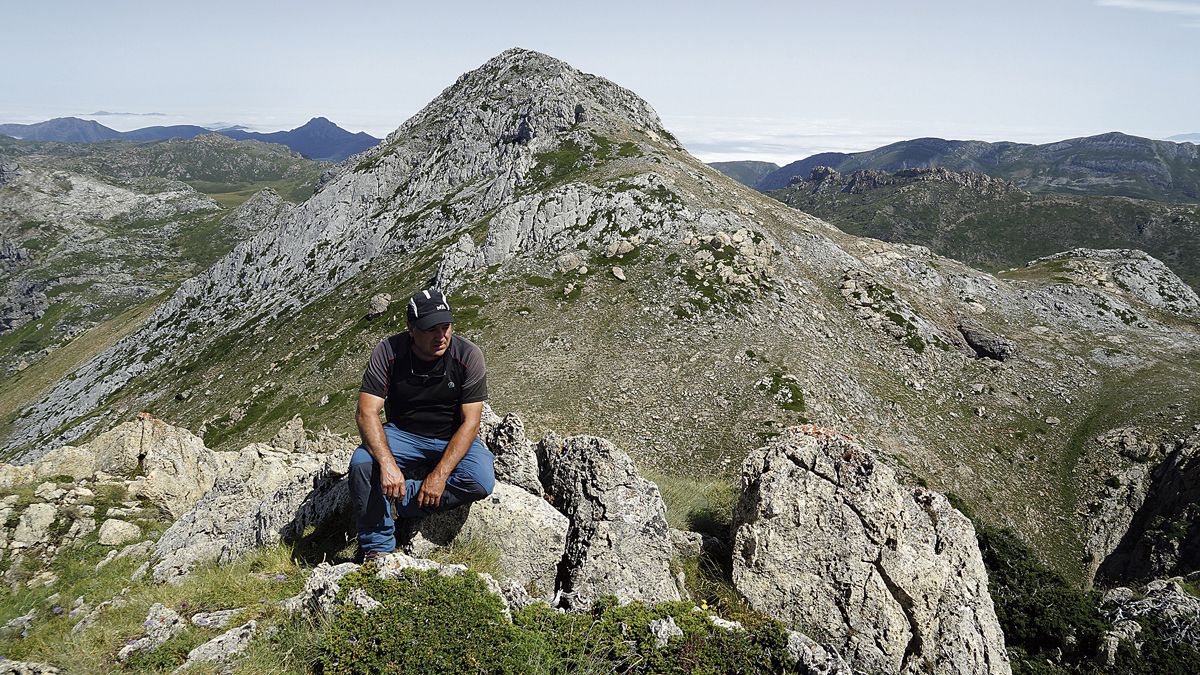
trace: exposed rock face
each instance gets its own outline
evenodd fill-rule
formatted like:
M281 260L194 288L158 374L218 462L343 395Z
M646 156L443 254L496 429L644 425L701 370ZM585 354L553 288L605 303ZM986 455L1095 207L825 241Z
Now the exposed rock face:
M657 486L638 475L627 455L605 439L583 436L562 439L551 436L543 440L538 447L544 485L555 506L570 520L563 566L564 574L559 580L559 591L582 602L603 594L612 594L623 599L639 599L652 602L679 599L679 593L669 567L673 550L668 531L663 503Z
M194 666L204 663L225 663L245 650L257 632L257 623L253 619L245 624L230 630L189 651L186 662L173 672L184 672Z
M811 426L789 429L778 441L751 454L743 466L743 494L735 512L734 584L756 609L815 635L826 636L856 669L871 672L908 673L1009 673L1010 669L1003 638L987 588L987 578L971 523L936 492L899 485L893 472L851 440L834 432Z
M499 576L502 581L514 581L526 588L531 584L541 592L536 594L548 601L553 595L558 568L566 546L569 521L542 498L512 485L497 482L492 496L468 506L437 514L418 522L405 549L410 555L425 556L437 547L450 545L455 540L480 542L499 551L497 563L502 572Z
M134 652L152 650L162 645L172 637L186 628L186 624L177 612L159 603L155 603L150 609L143 624L145 634L121 648L117 655L118 661L125 662Z
M220 479L191 510L181 516L157 541L153 574L156 581L176 581L196 564L217 560L230 560L254 548L297 537L310 525L320 526L343 511L349 497L343 474L356 444L348 439L338 439L318 438L309 446L277 448L264 444L254 444L233 455ZM313 450L332 448L332 452L318 453Z
M271 223L288 216L297 207L283 199L276 191L270 188L266 188L256 193L225 218L225 226L238 232L240 238L248 237Z
M1070 277L1084 283L1120 292L1147 305L1188 316L1200 316L1200 298L1192 288L1185 283L1161 261L1142 251L1130 249L1094 249L1078 248L1041 258L1030 263L1030 266L1053 261L1062 261L1070 263L1067 271Z
M99 535L99 544L107 546L114 546L138 539L141 535L141 529L135 524L116 519L108 519L101 525Z
M372 296L369 303L366 315L368 319L375 319L384 314L387 310L392 299L390 294L382 293Z
M219 473L228 461L205 447L203 441L186 430L169 425L148 415L140 415L138 419L121 425L96 437L87 447L95 456L96 468L109 473L140 476L131 490L132 494L144 495L176 518L188 511L213 485Z
M1147 482L1139 477L1128 510L1128 527L1117 546L1102 562L1096 576L1108 582L1120 583L1185 574L1200 569L1200 432L1178 440L1166 458L1153 469Z
M539 468L535 449L526 436L523 420L512 412L501 418L485 403L485 410L481 420L480 437L496 458L495 471L498 479L540 496L544 493L539 477Z
M1016 355L1018 350L1013 342L989 331L975 323L967 321L960 321L958 329L967 344L978 357L1004 361Z

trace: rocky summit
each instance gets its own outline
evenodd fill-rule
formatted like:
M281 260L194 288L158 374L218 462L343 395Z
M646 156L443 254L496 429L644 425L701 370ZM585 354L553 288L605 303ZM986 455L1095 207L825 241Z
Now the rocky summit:
M1187 504L1138 501L1168 482L1137 466L1158 458L1127 451L1114 436L1170 446L1200 421L1200 301L1167 264L1139 250L1074 247L994 276L920 247L857 237L737 183L690 157L637 94L542 54L514 48L464 75L377 146L321 173L311 197L292 208L266 195L246 202L246 238L203 272L186 280L128 335L5 405L3 445L19 472L35 472L65 447L88 446L146 409L195 436L197 467L213 466L213 483L170 492L188 506L158 539L143 575L186 583L208 560L233 564L260 545L313 537L339 499L338 450L296 452L310 440L274 441L279 427L300 413L311 427L347 434L366 356L379 340L402 329L403 296L434 283L449 292L457 331L481 346L488 360L491 401L527 419L492 419L483 432L507 477L498 500L409 532L406 556L419 558L465 531L501 541L491 576L513 612L529 595L574 610L606 596L672 603L682 595L672 550L720 551L744 602L787 626L790 658L825 669L1005 672L1008 660L971 527L942 493L989 526L1010 528L1065 583L1143 583L1143 569L1183 576L1189 556L1147 558L1124 529L1147 518L1187 519ZM744 487L732 531L697 510L692 534L671 528L654 475L689 484L734 482L740 468ZM369 574L326 568L300 605L338 609L352 586L386 607ZM653 617L657 640L713 627L673 614ZM794 431L804 423L856 439L847 446ZM1003 181L971 176L971 187L1007 191ZM6 265L24 265L20 247L1 246ZM48 508L30 514L26 530L46 524ZM517 524L537 548L511 545ZM759 645L752 622L733 630ZM839 553L829 558L806 553L810 545ZM812 611L798 615L788 603L797 597ZM234 455L242 473L220 473ZM1162 471L1191 469L1179 458ZM135 535L111 526L113 539Z

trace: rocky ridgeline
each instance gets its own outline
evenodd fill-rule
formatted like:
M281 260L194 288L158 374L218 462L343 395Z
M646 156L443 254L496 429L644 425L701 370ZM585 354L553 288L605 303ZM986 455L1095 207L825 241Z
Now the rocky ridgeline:
M937 493L899 485L892 472L851 440L824 428L800 427L751 455L743 468L744 493L734 515L733 583L754 608L792 627L788 650L815 672L1010 672L971 524ZM180 581L195 565L232 560L256 548L322 531L348 531L345 469L354 442L325 432L309 433L297 417L270 440L233 452L213 452L187 432L145 415L99 436L86 446L57 448L29 466L0 465L0 484L38 484L31 497L4 499L5 519L17 525L4 531L5 555L23 561L9 570L10 583L54 585L56 579L43 567L98 528L100 544L113 548L96 569L129 555L145 561L133 574L164 582ZM495 415L486 408L481 434L497 458L498 489L486 500L420 521L402 535L402 550L378 562L380 578L392 578L408 568L458 575L468 570L418 557L457 541L483 542L497 551L496 576L484 575L485 583L513 609L541 600L568 611L585 609L600 595L615 595L623 602L676 600L687 595L670 565L677 546L698 555L702 536L669 529L658 487L639 476L628 456L603 438L549 436L536 443L527 438L520 417ZM338 581L358 565L321 563L298 596L282 603L285 611L323 613L348 602L369 613L379 602L362 592L339 594ZM145 622L146 633L123 648L119 658L164 644L185 621L171 609L155 604ZM227 661L259 633L253 622L236 626L188 657L197 660ZM91 606L81 598L72 614L82 631L124 600L120 596ZM165 532L147 534L131 522L145 508L157 508L175 520ZM109 486L120 487L125 502L96 506L94 496ZM9 622L2 630L17 637L39 618L34 612ZM190 619L218 626L241 609L231 608ZM738 624L713 616L713 623L728 630L742 630ZM663 643L678 634L663 624Z
M1154 308L1186 316L1200 316L1200 298L1193 289L1181 280L1162 262L1140 250L1100 250L1079 248L1044 257L1029 263L1029 267L1051 266L1075 283L1102 289L1107 293L1121 295Z
M889 187L902 187L917 182L939 182L970 189L984 196L992 196L1021 191L1018 187L1010 182L977 172L967 171L954 171L939 167L926 167L907 169L892 172L870 169L859 170L844 175L832 167L818 166L812 168L808 176L796 176L787 183L789 188L806 189L814 193L839 192L851 194L858 194Z

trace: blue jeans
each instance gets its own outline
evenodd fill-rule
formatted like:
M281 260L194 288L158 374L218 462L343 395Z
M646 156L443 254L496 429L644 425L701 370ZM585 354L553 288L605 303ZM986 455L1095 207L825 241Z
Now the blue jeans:
M476 438L465 455L447 479L440 506L433 508L419 506L416 500L424 477L440 460L449 441L420 436L403 431L390 423L383 426L390 450L405 478L405 497L395 500L397 518L419 518L479 500L491 494L495 484L494 455ZM381 486L379 465L364 446L359 446L352 456L349 469L350 486L360 548L361 552L392 552L395 548L395 523Z

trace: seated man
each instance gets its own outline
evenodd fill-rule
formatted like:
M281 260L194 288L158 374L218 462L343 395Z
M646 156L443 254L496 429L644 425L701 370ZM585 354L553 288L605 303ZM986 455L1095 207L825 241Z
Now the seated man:
M386 338L373 350L363 377L356 417L363 444L355 450L350 463L350 483L361 557L365 562L395 550L394 523L388 502L394 499L398 518L417 518L484 498L494 490L494 455L477 439L483 403L487 396L485 363L480 348L464 338L453 335L453 319L449 304L440 291L428 288L413 295L407 307L407 331ZM379 411L386 411L387 425L380 424Z

